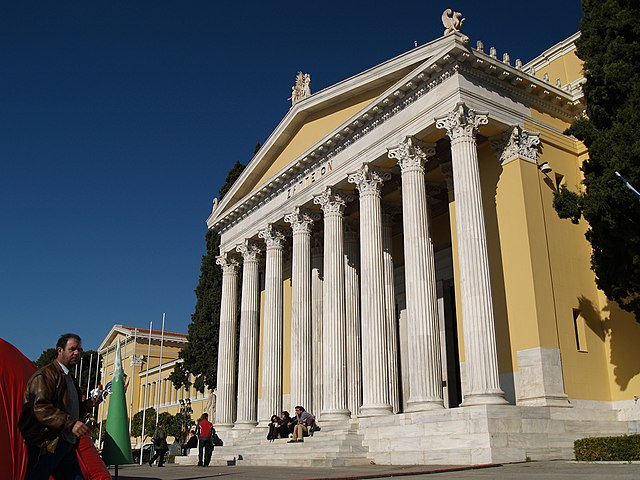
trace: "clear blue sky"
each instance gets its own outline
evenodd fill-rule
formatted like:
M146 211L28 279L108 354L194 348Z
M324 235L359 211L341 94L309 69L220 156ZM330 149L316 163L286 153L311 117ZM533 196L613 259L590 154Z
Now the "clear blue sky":
M486 45L526 61L577 31L582 13L579 0L523 2L499 1L307 2L121 1L99 2L22 0L2 3L0 12L0 335L34 360L62 334L70 330L82 336L85 349L95 349L114 324L159 328L163 312L167 312L167 330L186 332L194 305L207 216L229 169L236 160L247 162L257 141L263 143L289 108L289 98L296 71L310 72L314 92L413 48L414 42L425 43L442 35L441 12L448 7L461 11L466 19L463 29L473 44L480 38Z

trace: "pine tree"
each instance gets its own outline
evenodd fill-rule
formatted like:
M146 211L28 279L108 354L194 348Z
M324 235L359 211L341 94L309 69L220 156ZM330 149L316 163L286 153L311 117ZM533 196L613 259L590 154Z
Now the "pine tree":
M583 217L590 224L586 236L592 247L591 266L596 275L597 286L606 294L607 298L616 302L624 309L635 314L636 320L640 321L640 204L636 198L614 175L617 170L633 185L640 186L640 54L640 2L627 0L582 0L584 15L581 25L581 36L577 43L577 55L584 63L585 84L583 88L587 107L586 116L574 123L568 132L584 142L589 151L589 158L582 165L584 190L576 193L563 186L555 197L553 205L561 218L570 218L575 224Z
M205 236L206 244L206 253L202 258L200 278L195 291L197 300L191 323L188 328L188 343L181 351L179 355L184 361L176 366L169 378L176 388L190 385L189 378L190 374L195 376L194 386L198 391L203 392L205 387L212 389L216 386L217 374L218 340L222 286L222 272L220 266L216 264L216 258L219 254L220 238L219 234L213 230L208 230ZM228 173L225 184L219 189L220 199L226 194L243 171L245 167L242 163L237 162Z

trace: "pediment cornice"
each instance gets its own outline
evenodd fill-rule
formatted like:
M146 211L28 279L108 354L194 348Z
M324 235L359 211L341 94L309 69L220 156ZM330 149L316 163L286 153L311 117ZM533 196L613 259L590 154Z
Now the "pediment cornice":
M567 121L573 120L584 108L582 93L580 89L561 88L540 80L523 70L468 46L463 35L456 33L441 38L437 44L440 48L433 52L429 58L387 90L365 108L298 157L257 190L247 195L226 211L214 210L207 220L207 226L222 233L235 223L244 218L275 196L293 187L327 163L336 155L363 137L368 135L433 89L456 74L475 79L544 112ZM303 108L305 103L314 101L314 95L296 104L289 113L298 108Z

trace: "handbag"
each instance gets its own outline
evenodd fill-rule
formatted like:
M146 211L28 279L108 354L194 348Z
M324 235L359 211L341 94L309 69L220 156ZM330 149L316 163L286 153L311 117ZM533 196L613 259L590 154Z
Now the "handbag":
M223 440L215 433L214 432L212 439L214 446L223 446Z

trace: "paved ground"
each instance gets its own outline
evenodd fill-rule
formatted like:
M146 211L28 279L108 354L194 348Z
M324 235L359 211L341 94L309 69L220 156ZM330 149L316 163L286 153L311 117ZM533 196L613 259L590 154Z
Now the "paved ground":
M257 480L275 479L282 480L295 479L302 480L337 479L400 478L404 480L417 479L455 479L459 480L476 479L525 480L640 480L640 464L587 464L562 461L549 461L489 466L483 468L458 470L462 467L440 466L386 466L370 465L353 467L311 468L234 466L200 468L196 467L168 464L163 468L136 465L120 466L118 478L122 480L142 479L149 480L183 480L220 479ZM115 478L113 466L110 470Z

